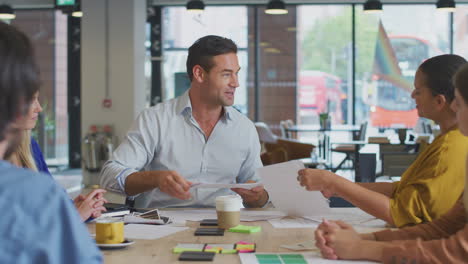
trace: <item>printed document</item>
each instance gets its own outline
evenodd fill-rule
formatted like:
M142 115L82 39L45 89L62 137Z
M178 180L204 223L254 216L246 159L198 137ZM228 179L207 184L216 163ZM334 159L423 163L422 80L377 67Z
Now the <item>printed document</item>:
M297 179L299 169L300 170L305 168L301 161L295 160L291 161L267 166L257 169L258 174L262 180L265 188L268 192L271 200L276 209L282 211L288 215L301 217L308 216L321 216L330 212L328 200L318 191L308 191L300 185Z

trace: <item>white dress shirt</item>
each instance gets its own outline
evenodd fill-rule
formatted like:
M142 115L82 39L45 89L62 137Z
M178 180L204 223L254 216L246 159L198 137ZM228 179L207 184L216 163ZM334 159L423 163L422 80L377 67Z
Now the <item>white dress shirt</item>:
M153 107L146 109L139 115L123 141L113 154L113 159L106 162L101 173L101 185L109 190L125 194L124 188L126 178L131 174L138 171L169 170L177 171L182 177L194 183L200 182L207 183L243 183L249 180L259 181L255 170L262 166L260 158L260 142L254 125L249 119L232 107L224 107L224 114L217 123L208 140L192 114L192 108L188 91L179 97L159 104ZM191 189L192 198L188 200L182 200L170 196L156 188L150 191L138 195L136 206L152 208L157 207L213 207L215 197L234 193L228 189Z

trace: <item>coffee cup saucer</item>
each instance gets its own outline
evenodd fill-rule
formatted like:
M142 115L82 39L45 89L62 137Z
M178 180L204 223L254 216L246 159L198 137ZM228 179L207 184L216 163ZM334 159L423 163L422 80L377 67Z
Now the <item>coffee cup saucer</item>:
M126 239L123 239L125 240L121 243L111 244L100 244L96 243L96 244L99 248L106 249L115 249L122 248L126 247L135 243L135 241Z

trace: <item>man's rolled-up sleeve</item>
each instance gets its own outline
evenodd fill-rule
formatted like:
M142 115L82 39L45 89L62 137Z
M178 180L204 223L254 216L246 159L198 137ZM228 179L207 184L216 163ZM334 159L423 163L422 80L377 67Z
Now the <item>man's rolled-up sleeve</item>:
M152 114L151 109L147 109L139 115L122 142L119 146L113 153L113 157L105 163L101 172L101 178L100 182L102 187L108 190L119 193L125 194L125 183L128 176L143 169L153 160L158 138L158 127L156 117Z

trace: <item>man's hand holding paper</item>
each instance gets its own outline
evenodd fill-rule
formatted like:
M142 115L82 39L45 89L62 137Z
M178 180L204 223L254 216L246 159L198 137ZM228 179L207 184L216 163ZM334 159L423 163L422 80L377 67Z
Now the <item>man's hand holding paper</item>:
M238 188L232 188L231 190L237 193L242 197L244 205L248 206L249 207L260 207L264 206L267 202L269 197L262 184L249 190L248 189ZM245 183L255 183L255 181L248 181Z
M158 177L156 177L156 183L160 190L174 197L185 200L190 199L191 197L189 190L192 184L190 181L188 181L175 171L160 171Z

